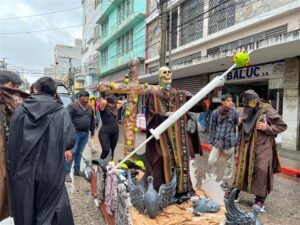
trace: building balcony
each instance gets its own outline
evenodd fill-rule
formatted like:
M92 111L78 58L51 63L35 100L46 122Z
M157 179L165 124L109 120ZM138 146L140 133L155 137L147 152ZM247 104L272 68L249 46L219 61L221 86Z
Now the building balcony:
M108 0L110 1L106 0L108 1L103 1L100 5L99 12L100 10L100 13L98 17L97 24L99 24L100 25L107 17L113 10L116 6L122 2L122 0Z
M253 65L266 63L271 62L279 61L288 58L299 56L300 36L300 29L294 31L251 43L243 48L248 51L250 50L254 50L250 57ZM184 60L182 58L174 59L172 64L173 78L176 79L191 76L198 74L204 74L211 73L219 71L224 71L229 68L232 64L232 57L234 53L240 49L228 49L228 50L219 52L214 54L208 54L204 56L191 57L195 54L186 56ZM157 76L158 72L154 69L152 72L144 75L140 77L140 82L146 82L153 83L157 81ZM155 61L158 65L158 60L156 57Z
M75 75L75 81L79 83L84 83L86 78L86 75L79 73Z
M96 22L100 19L101 13L100 7L101 9L101 4L99 4L95 10L94 13L94 17Z
M110 60L109 64L102 66L101 65L100 77L102 77L106 76L106 75L117 71L123 69L127 67L129 67L129 63L131 59L131 56L128 54L120 57L116 57Z
M99 51L106 48L109 44L116 40L125 34L145 19L145 14L143 13L136 13L138 14L134 14L129 17L120 24L116 23L114 25L110 26L110 29L109 34L104 37L100 37L100 41L99 46L97 49Z
M158 18L159 16L159 11L156 7L153 11L149 12L146 13L150 13L147 16L146 20L146 24L148 24L152 22ZM173 9L179 5L182 1L180 0L169 0L168 3L167 9L169 12L171 5L172 4Z

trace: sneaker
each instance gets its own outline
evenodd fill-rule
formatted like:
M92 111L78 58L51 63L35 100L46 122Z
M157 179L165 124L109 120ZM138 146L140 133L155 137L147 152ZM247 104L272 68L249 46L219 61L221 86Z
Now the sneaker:
M70 175L71 174L67 174L65 178L65 182L70 182L68 183L72 182L72 179Z
M258 213L265 213L266 211L265 207L264 207L263 203L259 202L255 203L252 207L252 209Z
M76 176L83 176L83 173L80 171L74 171L73 175Z

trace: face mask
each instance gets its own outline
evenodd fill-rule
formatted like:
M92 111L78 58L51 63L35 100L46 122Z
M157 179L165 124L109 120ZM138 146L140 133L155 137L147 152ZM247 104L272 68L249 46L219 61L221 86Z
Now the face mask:
M257 104L257 101L255 99L251 99L248 103L248 106L253 109L256 108Z

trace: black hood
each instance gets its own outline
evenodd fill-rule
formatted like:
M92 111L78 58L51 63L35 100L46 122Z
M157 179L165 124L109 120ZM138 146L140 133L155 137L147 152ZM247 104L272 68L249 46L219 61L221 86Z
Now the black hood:
M25 110L34 120L38 120L47 114L58 110L63 108L63 106L60 100L55 97L49 95L43 94L36 94L38 95L33 95L29 97L23 102L22 106Z

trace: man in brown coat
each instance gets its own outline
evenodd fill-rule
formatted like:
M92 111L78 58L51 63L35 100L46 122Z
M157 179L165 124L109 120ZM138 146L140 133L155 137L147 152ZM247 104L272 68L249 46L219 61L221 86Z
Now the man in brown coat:
M242 125L240 146L236 174L234 185L240 190L254 194L256 196L255 201L255 207L259 206L262 212L264 212L264 203L267 196L273 188L273 173L280 172L280 166L276 148L275 137L278 134L286 130L287 126L283 121L277 111L273 109L271 105L262 102L256 92L252 90L247 90L242 95L242 100L244 107L242 118Z
M9 216L8 192L7 183L8 185L7 175L5 155L7 138L9 131L9 126L11 117L13 110L23 101L21 100L29 95L17 89L22 83L22 81L18 75L10 71L4 70L0 70L0 222Z

